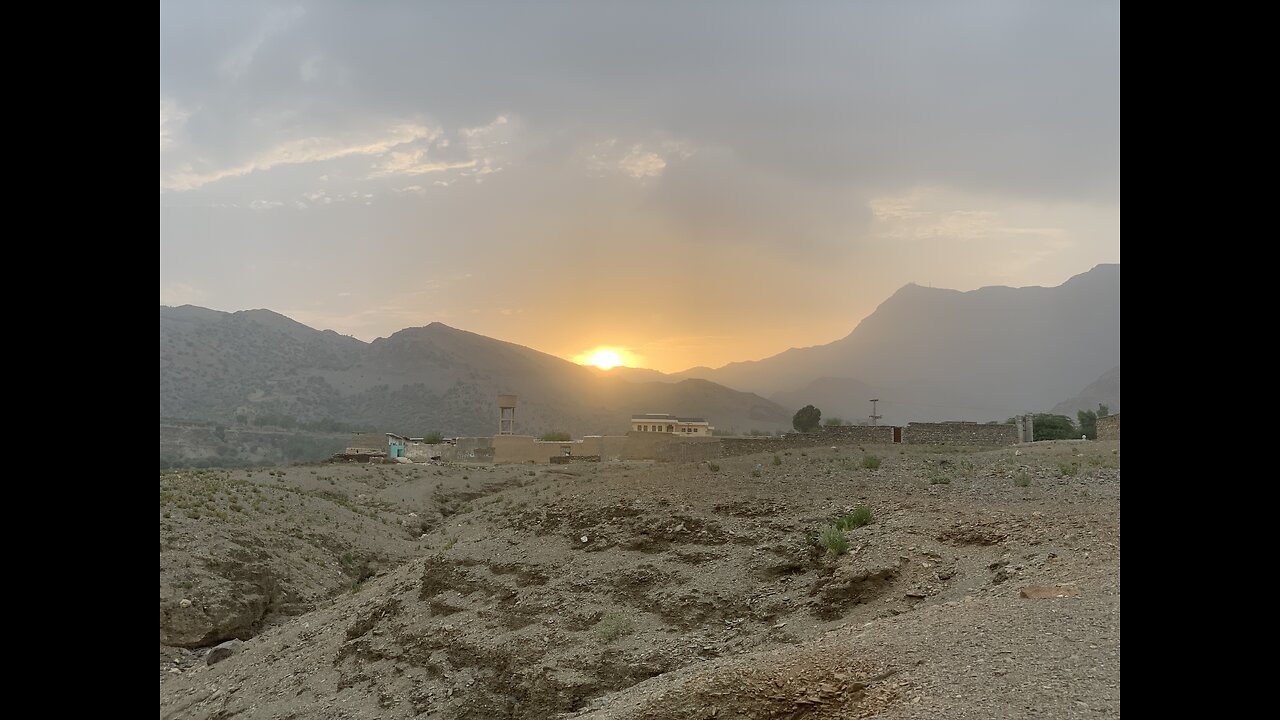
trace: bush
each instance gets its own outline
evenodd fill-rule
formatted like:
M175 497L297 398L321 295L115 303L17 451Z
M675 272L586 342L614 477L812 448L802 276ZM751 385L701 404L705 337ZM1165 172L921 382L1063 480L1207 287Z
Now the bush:
M829 554L833 556L839 556L847 552L849 548L848 542L843 530L835 525L829 525L822 530L818 537L819 544L826 549Z
M358 585L376 574L376 565L367 558L359 557L349 551L342 554L339 559L339 564L343 572L354 579L354 585Z
M561 442L570 441L572 436L566 432L554 431L556 432L549 432L542 435L539 439L543 441Z
M1077 474L1079 467L1078 463L1073 462L1071 463L1059 463L1059 469L1063 477L1073 477Z
M1014 481L1015 486L1020 487L1029 487L1031 480L1029 473L1024 470L1021 471L1015 476Z
M634 622L628 617L619 613L608 613L593 626L593 632L603 641L608 642L634 632Z
M946 484L950 484L951 478L943 472L938 470L933 470L930 474L929 481L931 485Z
M812 405L807 405L797 411L793 417L793 427L800 432L809 432L818 427L821 422L821 410Z
M873 519L872 509L866 505L859 505L855 509L851 514L853 518L855 528L870 524Z
M713 472L717 472L720 470L720 466L713 462L708 461L707 466L709 470Z
M851 512L846 514L838 519L834 525L842 531L852 530L870 524L873 516L871 507L865 505L859 505Z
M771 463L775 466L782 466L782 461L779 455L774 455Z
M1076 428L1068 416L1043 413L1045 414L1035 414L1033 418L1034 441L1069 439L1074 439L1079 437L1081 433Z
M441 432L437 431L432 431L425 434L423 440L427 444L440 444L443 440L443 436Z
M877 469L880 467L881 459L874 455L866 455L863 459L863 467L867 469Z

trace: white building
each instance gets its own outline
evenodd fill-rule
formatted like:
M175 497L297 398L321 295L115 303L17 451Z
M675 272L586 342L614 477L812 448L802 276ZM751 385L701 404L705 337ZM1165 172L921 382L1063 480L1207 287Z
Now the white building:
M631 419L632 431L639 432L658 432L688 436L707 436L711 435L713 428L705 418L683 417L678 417L663 413L634 414Z

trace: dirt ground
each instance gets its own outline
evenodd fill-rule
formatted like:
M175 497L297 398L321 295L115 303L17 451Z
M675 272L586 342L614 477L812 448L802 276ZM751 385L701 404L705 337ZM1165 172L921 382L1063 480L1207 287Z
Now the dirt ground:
M938 447L850 445L724 459L711 464L596 463L559 466L412 465L295 467L255 471L188 471L161 474L161 635L160 710L162 718L655 718L929 718L1118 717L1120 712L1120 443L1063 441L981 451ZM872 510L872 523L842 532L849 550L836 556L822 544L822 529L863 504ZM204 664L207 647L232 636L245 640L242 651L212 667Z

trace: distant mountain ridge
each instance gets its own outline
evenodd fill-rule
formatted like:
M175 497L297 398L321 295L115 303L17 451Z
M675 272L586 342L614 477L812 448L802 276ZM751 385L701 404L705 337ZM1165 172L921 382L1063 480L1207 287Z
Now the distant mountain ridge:
M652 370L619 368L607 373L524 347L436 323L408 329L368 343L329 330L319 331L267 309L228 313L191 306L160 307L160 417L224 423L269 416L412 433L439 430L447 434L491 434L496 427L495 394L512 391L521 397L517 418L522 432L564 430L576 434L624 432L633 411L705 416L718 428L729 431L789 429L794 410L810 403L847 421L867 421L875 397L881 424L942 420L1001 420L1018 413L1043 411L1099 396L1119 407L1120 265L1100 265L1055 287L988 287L966 292L906 285L892 295L846 337L826 345L791 349L768 358L666 375Z
M1052 409L1052 413L1065 415L1075 420L1078 411L1097 410L1099 405L1105 405L1111 414L1120 413L1120 367L1118 366L1105 373L1099 378L1079 392L1075 397L1055 405Z
M701 378L768 397L788 408L814 403L828 416L837 414L847 419L866 418L871 412L870 398L878 398L882 422L902 423L919 420L1001 420L1020 412L1045 411L1120 362L1120 265L1102 264L1055 287L987 287L965 292L909 284L898 290L844 338L825 345L791 349L760 361L736 362L717 369L697 368L674 374L673 378Z
M656 411L708 417L717 428L776 430L790 424L790 413L768 400L702 380L635 382L605 375L548 354L436 323L403 331L368 343L328 330L321 332L267 309L228 313L191 306L160 308L160 418L232 424L270 417L303 424L322 423L414 434L437 430L449 435L488 435L496 430L496 394L507 391L519 395L518 431L532 433L563 429L576 435L626 432L633 412Z

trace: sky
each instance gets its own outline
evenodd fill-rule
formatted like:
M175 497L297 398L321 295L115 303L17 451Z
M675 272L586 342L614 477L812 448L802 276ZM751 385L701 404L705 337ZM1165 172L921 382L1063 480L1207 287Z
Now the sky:
M907 282L965 290L991 285L1057 285L1099 263L1120 262L1120 23L1118 2L579 2L162 2L160 8L160 303L230 310L269 308L312 326L369 340L435 321L580 361L602 348L614 348L628 364L670 371L763 357L840 338Z

